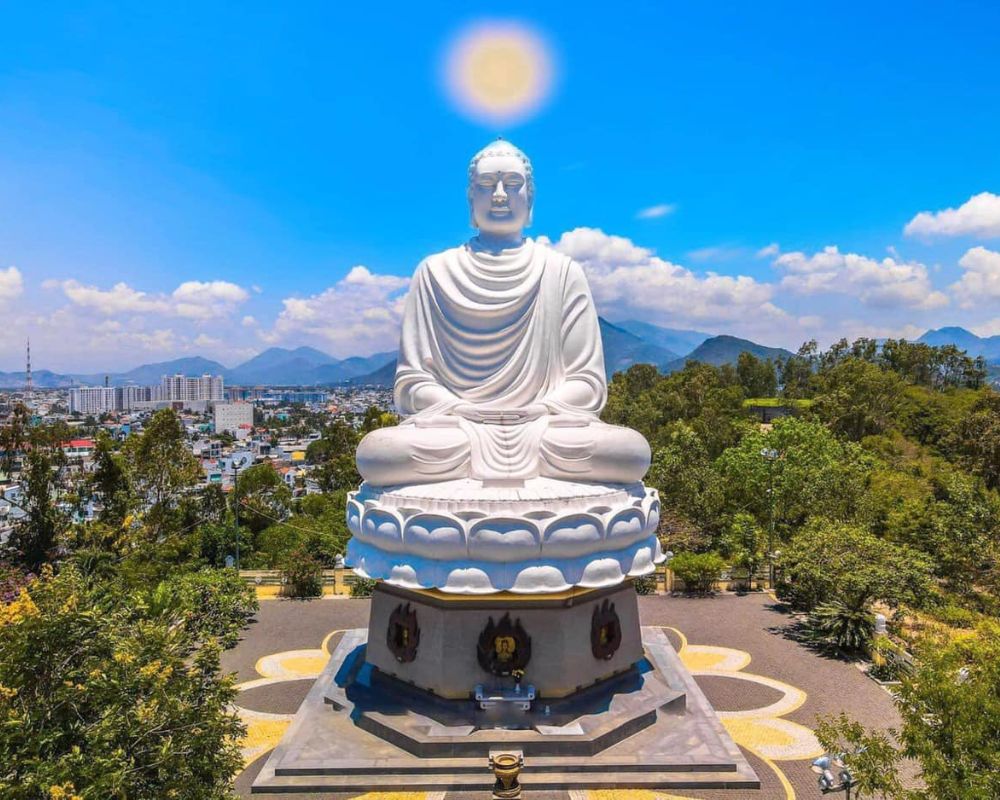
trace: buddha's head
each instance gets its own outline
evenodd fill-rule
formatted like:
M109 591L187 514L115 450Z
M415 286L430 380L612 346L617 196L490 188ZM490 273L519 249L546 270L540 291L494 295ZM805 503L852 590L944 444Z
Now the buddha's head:
M507 237L518 234L531 223L534 188L531 163L523 152L506 140L498 139L478 152L471 160L468 173L469 178L468 195L472 225L482 233L494 236Z

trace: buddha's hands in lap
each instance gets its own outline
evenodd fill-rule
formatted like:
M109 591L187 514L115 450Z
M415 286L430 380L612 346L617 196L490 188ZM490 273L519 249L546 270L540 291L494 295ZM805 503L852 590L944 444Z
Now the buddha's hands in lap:
M516 408L507 407L503 408L469 403L461 403L451 409L452 414L479 424L506 425L517 425L533 421L549 414L549 410L545 405L538 403Z
M549 424L558 427L585 427L593 421L584 415L564 414L553 414L546 405L539 403L530 404L526 406L513 408L503 408L467 403L461 403L451 409L451 414L479 424L494 425L516 425L525 424L544 417L549 417Z

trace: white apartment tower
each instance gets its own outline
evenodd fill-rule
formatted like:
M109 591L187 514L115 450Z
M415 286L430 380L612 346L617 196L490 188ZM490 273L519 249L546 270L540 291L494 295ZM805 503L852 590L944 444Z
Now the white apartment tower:
M161 400L172 402L205 401L222 401L224 397L224 388L222 376L213 376L206 374L199 377L189 377L179 374L171 376L163 376L161 380Z
M116 389L109 387L81 387L69 389L69 407L70 413L78 413L86 415L97 415L116 410Z

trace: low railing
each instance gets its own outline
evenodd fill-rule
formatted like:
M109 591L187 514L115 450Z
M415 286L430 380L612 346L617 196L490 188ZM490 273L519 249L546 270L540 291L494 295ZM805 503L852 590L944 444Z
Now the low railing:
M351 588L358 579L351 569L344 568L322 570L323 596L351 596ZM258 587L258 592L263 596L279 596L282 583L282 572L278 570L241 570L240 575L246 581ZM684 591L684 584L669 567L660 565L655 572L655 594L668 594ZM746 576L738 571L724 571L712 586L715 591L736 591L747 590L747 581ZM751 585L752 589L763 590L770 589L766 565L755 574Z

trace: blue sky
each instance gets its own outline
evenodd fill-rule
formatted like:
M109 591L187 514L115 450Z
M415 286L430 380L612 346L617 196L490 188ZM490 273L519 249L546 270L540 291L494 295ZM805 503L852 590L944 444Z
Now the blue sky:
M546 236L585 264L601 312L612 319L640 318L666 326L732 333L791 348L810 336L915 335L928 327L959 323L984 334L1000 333L1000 5L991 2L942 4L704 4L510 3L506 7L445 4L152 4L0 4L0 317L0 369L21 369L24 336L31 335L36 365L63 370L118 368L197 353L232 364L268 346L310 344L342 357L392 348L405 279L423 256L462 242L470 233L463 189L468 158L494 135L504 134L530 154L538 185L533 234ZM457 35L485 20L515 20L545 40L556 74L548 99L527 119L483 122L458 109L442 85L442 60Z

